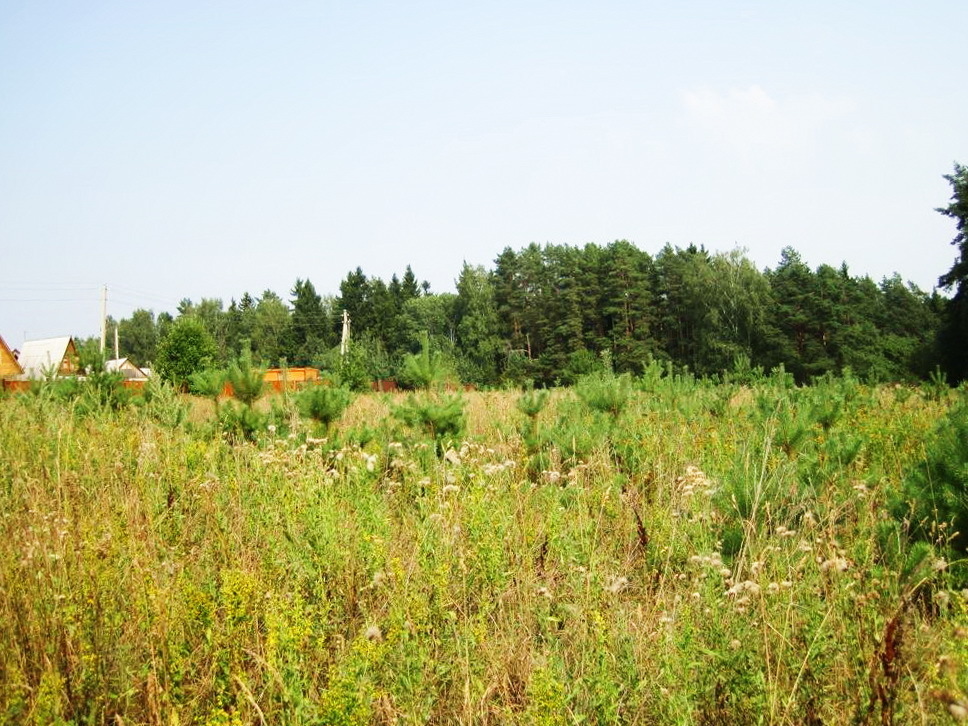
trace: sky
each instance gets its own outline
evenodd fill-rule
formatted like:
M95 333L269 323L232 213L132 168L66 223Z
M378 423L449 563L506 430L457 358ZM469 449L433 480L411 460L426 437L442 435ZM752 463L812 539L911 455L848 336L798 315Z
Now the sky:
M545 243L580 245L626 239L648 252L694 243L716 252L742 248L759 268L776 267L783 247L793 246L810 266L847 264L852 274L881 279L896 273L929 292L954 260L954 222L934 210L949 203L953 162L968 163L968 97L963 88L967 2L869 0L667 1L328 2L132 2L3 0L0 4L0 334L13 348L34 337L97 335L105 285L108 313L119 320L139 308L173 312L181 299L258 297L267 288L287 299L296 279L310 279L320 294L338 294L339 282L356 267L385 281L408 266L436 292L452 292L463 263L491 268L501 250Z

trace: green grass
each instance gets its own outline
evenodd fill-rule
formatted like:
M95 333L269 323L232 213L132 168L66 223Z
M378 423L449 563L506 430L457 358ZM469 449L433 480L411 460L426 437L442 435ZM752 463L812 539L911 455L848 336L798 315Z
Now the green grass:
M886 503L923 461L936 422L951 401L843 383L836 417L825 415L810 391L744 390L688 381L632 392L619 418L607 427L568 390L554 392L541 414L542 442L524 445L516 392L467 394L465 440L438 457L434 442L390 416L395 396L361 396L321 441L306 420L241 444L220 437L200 406L178 426L159 424L150 407L78 412L70 402L44 396L0 397L0 722L12 724L303 724L462 723L825 724L944 723L965 702L968 604L932 555L912 571L903 564L911 549L902 536L885 539ZM363 425L372 429L363 448L351 443ZM561 431L589 438L570 447Z

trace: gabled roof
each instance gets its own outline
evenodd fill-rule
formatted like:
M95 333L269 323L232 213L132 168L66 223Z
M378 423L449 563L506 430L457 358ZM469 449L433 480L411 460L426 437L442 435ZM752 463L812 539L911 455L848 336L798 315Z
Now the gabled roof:
M147 375L127 357L124 358L112 359L105 362L105 370L109 373L120 372L127 378L147 378Z
M26 376L33 378L41 378L53 368L56 375L76 372L76 362L71 361L69 357L77 355L72 336L25 341L19 357L19 362Z
M0 335L0 377L22 375L23 369L16 356Z

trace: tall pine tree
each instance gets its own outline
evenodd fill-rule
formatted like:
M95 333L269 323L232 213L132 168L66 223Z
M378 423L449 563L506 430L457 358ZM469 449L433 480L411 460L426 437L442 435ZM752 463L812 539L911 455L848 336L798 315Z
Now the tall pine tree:
M950 381L956 383L968 379L968 167L955 163L953 174L943 176L952 185L952 195L950 205L936 210L955 220L957 233L951 244L958 248L958 254L951 269L939 278L939 285L946 290L955 289L954 295L946 307L944 319L938 339L940 354Z

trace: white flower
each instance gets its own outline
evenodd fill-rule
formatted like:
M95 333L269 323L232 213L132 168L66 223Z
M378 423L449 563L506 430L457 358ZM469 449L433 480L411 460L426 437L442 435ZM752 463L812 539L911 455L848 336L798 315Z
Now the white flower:
M823 561L820 565L820 569L824 572L832 570L838 572L843 572L847 570L849 566L848 561L842 557L836 557Z
M629 582L625 576L611 577L605 587L606 591L612 594L617 594L628 588Z
M383 640L383 636L382 631L378 625L371 625L365 630L364 637L368 640L376 642L379 642Z

